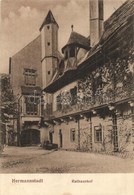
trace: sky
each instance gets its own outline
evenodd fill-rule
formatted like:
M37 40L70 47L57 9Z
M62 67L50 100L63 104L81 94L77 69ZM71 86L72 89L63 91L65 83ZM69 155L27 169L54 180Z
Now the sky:
M0 20L1 24L0 33L0 73L8 73L9 57L13 56L17 52L20 50L40 34L39 29L41 25L49 10L51 10L56 20L59 25L59 51L61 51L61 48L65 45L68 40L69 36L71 32L71 25L74 24L74 31L75 31L85 36L89 36L89 0L0 0L0 14L1 16ZM120 6L126 1L124 0L104 0L104 21Z

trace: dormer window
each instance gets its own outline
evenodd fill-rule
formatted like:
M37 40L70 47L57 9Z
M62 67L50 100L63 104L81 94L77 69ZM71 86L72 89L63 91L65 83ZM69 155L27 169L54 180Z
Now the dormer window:
M75 57L75 47L71 47L70 50L70 57Z
M71 57L75 57L75 47L73 46L69 46L71 47L66 48L64 52L65 59L67 59Z
M65 53L65 59L68 59L68 50L66 50Z

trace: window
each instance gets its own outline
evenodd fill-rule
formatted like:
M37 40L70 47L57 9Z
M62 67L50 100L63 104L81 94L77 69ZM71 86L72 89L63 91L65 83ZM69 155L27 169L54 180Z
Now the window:
M75 48L73 47L71 48L70 49L70 57L75 57Z
M25 69L24 72L25 84L29 86L35 86L36 84L36 70L32 69Z
M46 43L49 45L47 46L50 46L50 42Z
M48 31L50 28L50 26L47 26Z
M50 71L48 71L48 75L50 75Z
M62 107L61 102L61 95L60 93L57 97L56 95L56 104L57 110L61 110Z
M68 59L68 50L66 50L65 53L65 59Z
M100 125L99 126L95 126L94 128L95 134L94 140L95 138L95 142L102 142L102 126Z
M77 101L77 87L75 86L74 88L70 89L71 97L71 101L72 99L71 104L71 105L75 105Z
M26 108L26 114L31 115L37 115L38 113L38 104L35 102L38 102L38 98L30 97L31 96L25 98Z
M74 128L70 130L70 141L73 142L75 141L76 137L76 133Z

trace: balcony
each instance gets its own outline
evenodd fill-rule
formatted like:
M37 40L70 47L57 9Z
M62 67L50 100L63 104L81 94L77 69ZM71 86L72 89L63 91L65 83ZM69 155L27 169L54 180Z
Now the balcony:
M57 110L53 112L52 109L52 105L48 104L47 107L44 112L44 116L45 120L53 119L54 118L58 118L64 116L71 115L83 111L85 112L92 109L103 106L106 106L111 103L117 103L124 100L125 101L129 100L130 98L134 97L134 95L132 92L126 91L121 87L119 87L117 91L116 89L114 92L110 90L106 92L104 92L100 91L100 93L96 95L91 97L87 97L83 96L83 98L79 98L77 95L74 100L73 98L73 104L72 101L64 103L65 104L60 104L57 106Z
M57 96L58 101L54 103L58 109L54 112L52 112L52 105L47 105L44 116L49 119L56 118L63 116L65 116L79 112L84 111L84 112L92 109L106 106L111 103L116 104L122 103L122 102L131 100L134 96L134 64L133 60L134 52L130 49L129 54L126 58L119 58L112 60L110 60L105 63L104 63L102 67L97 67L86 75L78 80L75 89L74 88L70 89L68 85L67 88L61 93Z

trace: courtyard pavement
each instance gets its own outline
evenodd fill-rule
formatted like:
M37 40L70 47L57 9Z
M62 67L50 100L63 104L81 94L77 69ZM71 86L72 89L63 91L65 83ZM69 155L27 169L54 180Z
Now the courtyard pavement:
M0 173L134 173L134 159L128 158L121 158L120 156L116 156L103 154L90 153L84 152L79 152L60 150L55 151L53 150L45 150L40 147L12 147L6 146L3 153L1 154L0 159Z

